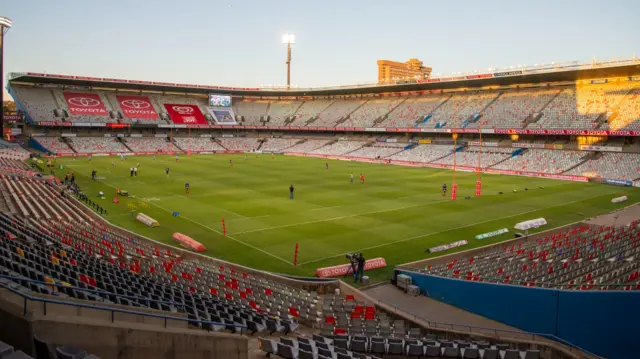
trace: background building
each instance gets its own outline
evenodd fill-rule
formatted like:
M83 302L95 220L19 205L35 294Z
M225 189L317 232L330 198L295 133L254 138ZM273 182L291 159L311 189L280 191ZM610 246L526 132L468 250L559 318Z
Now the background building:
M429 78L433 68L423 66L423 62L416 58L412 58L405 62L399 62L387 60L377 60L378 70L378 82L386 82L395 79L410 79L421 78L419 79Z

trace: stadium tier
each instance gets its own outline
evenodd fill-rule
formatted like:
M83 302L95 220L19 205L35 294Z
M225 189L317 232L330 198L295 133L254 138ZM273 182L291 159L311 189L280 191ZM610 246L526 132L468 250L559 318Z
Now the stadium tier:
M628 227L594 226L583 226L539 238L534 241L527 241L505 246L497 246L484 252L476 253L471 257L460 257L444 263L429 265L418 270L427 274L460 279L493 283L510 283L527 286L547 288L559 288L571 290L640 290L639 264L633 260L638 254L637 242L640 238L640 233L637 220Z
M285 126L305 127L368 128L418 128L426 130L457 128L514 129L621 130L637 130L640 126L640 110L637 99L640 88L635 82L605 84L587 84L538 88L464 92L451 94L362 99L246 100L235 101L227 113L232 120L229 126L236 124L250 126L280 127ZM171 95L127 96L105 91L81 92L69 92L61 90L13 86L13 92L33 122L124 123L161 125L169 123L192 125L209 125L217 123L213 117L220 108L207 107L206 98L200 97Z

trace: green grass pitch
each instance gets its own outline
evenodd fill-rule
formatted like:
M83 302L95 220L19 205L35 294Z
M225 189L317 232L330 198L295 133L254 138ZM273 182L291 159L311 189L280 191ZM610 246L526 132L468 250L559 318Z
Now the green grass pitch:
M441 186L445 183L451 188L453 171L275 155L241 155L221 155L181 156L179 162L168 156L130 156L124 162L115 157L73 158L58 158L57 165L65 165L64 170L56 169L58 179L73 168L81 189L92 199L102 204L109 212L104 217L111 222L161 242L176 245L170 236L175 232L181 232L204 244L208 249L204 254L264 270L302 276L313 276L316 268L346 263L345 254L349 252L363 252L366 258L385 257L388 268L367 272L374 282L388 279L395 265L430 257L424 250L433 246L464 239L470 243L461 250L505 240L514 237L512 228L517 222L542 217L550 223L543 230L578 221L638 202L640 191L635 188L623 188L590 183L575 183L555 180L483 174L483 197L475 198L476 173L457 172L458 201L441 196ZM133 218L129 204L137 204L137 210L158 220L161 227L149 228ZM511 233L476 241L473 236L506 227ZM136 198L121 198L121 204L112 203L116 188L127 191ZM625 194L630 198L625 204L611 204L610 199ZM140 162L138 177L130 177L129 168ZM298 266L293 266L295 243L299 243ZM223 216L229 233L226 238L221 233ZM290 201L288 187L295 185L295 199ZM90 174L93 169L97 170L99 181L91 181ZM185 196L184 182L191 184L191 195ZM358 178L362 171L367 181L360 185ZM107 199L102 201L96 196L102 190ZM353 185L349 181L350 172L356 177ZM171 168L169 178L165 174L165 167Z

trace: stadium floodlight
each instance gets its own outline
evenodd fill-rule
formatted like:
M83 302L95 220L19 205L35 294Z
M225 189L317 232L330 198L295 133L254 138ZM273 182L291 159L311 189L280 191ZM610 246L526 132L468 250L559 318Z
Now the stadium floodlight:
M289 33L285 33L287 34L282 35L282 43L287 45L287 55L286 59L287 69L287 89L291 88L290 87L290 77L291 55L291 45L295 43L295 35Z
M3 58L4 50L3 51L4 44L4 35L8 32L12 25L12 22L9 18L0 16L0 84L3 88L4 80L3 76L4 72L3 64L4 60ZM4 125L4 90L0 88L0 130L2 130Z

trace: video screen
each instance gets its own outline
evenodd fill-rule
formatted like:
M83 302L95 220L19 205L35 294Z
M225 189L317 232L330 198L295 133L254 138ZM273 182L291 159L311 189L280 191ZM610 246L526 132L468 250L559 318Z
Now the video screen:
M227 95L222 95L210 94L209 97L209 105L215 107L230 107L232 104L231 96Z

